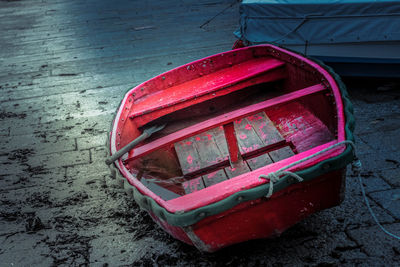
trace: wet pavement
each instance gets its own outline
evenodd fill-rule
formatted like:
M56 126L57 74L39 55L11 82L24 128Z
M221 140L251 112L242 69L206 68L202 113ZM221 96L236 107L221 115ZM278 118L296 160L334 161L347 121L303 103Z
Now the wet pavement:
M398 266L400 262L400 242L383 233L374 222L363 201L358 181L349 169L345 201L339 206L316 214L299 223L277 238L253 241L231 247L213 254L204 254L191 247L173 239L156 226L148 215L139 209L109 177L109 171L105 164L105 139L116 108L124 93L132 87L164 71L199 58L230 49L234 41L233 33L238 23L238 4L234 1L178 1L168 4L163 1L103 1L29 0L13 1L0 1L0 67L0 137L0 266L61 265L191 265L208 266L224 264L253 266L266 265L349 265ZM358 155L363 164L362 175L368 198L381 223L390 231L400 235L400 87L387 81L374 81L346 80L354 106Z

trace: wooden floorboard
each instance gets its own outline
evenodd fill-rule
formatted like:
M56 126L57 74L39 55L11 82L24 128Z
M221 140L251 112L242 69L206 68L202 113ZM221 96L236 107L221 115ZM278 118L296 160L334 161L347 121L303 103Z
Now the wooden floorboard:
M192 176L199 171L206 172L211 167L222 166L228 163L228 154L226 146L220 145L224 143L225 138L223 132L220 128L215 128L188 138L174 144L175 149L179 160L182 171L185 176ZM206 180L212 179L210 179L216 175L210 175ZM212 182L205 182L206 186Z
M269 155L274 162L276 162L290 157L294 155L293 151L292 150L289 146L285 146L287 147L280 148L276 150L269 152Z
M225 170L226 173L229 178L232 178L240 175L244 173L246 173L250 171L250 169L246 162L242 160L237 161L239 162L233 163L232 163L230 167L226 167Z
M255 157L250 159L247 159L246 161L251 170L255 170L262 167L270 164L274 162L272 160L268 153Z

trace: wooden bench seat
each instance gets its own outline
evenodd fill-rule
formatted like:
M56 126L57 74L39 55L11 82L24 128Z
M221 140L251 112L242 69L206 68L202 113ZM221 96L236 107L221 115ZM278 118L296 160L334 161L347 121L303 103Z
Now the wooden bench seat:
M233 65L189 81L161 90L141 99L138 99L135 103L135 107L129 116L139 127L153 120L170 113L207 100L213 98L227 94L251 85L267 82L275 81L286 77L286 72L284 68L284 62L272 58L268 59L262 58L254 58L254 59Z
M243 108L227 113L194 125L155 140L149 143L147 143L132 150L125 162L127 163L136 159L144 156L162 147L167 146L209 130L236 120L259 113L267 108L298 99L313 94L322 92L326 89L322 84L318 84L297 91L280 96Z

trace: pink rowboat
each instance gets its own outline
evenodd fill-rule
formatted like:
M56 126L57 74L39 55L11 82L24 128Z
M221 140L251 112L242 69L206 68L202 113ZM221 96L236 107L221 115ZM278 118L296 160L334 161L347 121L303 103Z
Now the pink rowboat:
M159 75L131 89L124 97L112 125L108 147L112 157L108 159L124 183L127 193L133 196L140 207L148 211L155 222L174 237L203 251L211 252L230 245L248 240L276 236L291 226L315 212L338 205L343 199L346 167L353 159L352 134L354 123L351 104L344 87L336 75L319 64L295 53L270 45L259 45L232 50L189 63Z

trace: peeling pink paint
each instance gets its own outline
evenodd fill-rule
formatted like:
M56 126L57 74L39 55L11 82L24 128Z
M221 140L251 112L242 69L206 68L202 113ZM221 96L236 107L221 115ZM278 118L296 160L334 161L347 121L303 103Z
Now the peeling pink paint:
M260 130L266 126L266 122L262 122L261 124L260 122L259 128Z
M197 187L199 184L199 180L197 179L193 179L191 180L190 181L190 185L192 189L197 189Z
M247 120L253 121L262 119L263 117L259 115L253 115L246 118L249 119Z
M246 153L251 152L258 149L260 146L259 144L255 144L249 147L241 146L243 147L241 147L244 152Z
M214 177L216 177L214 176L218 173L217 172L216 170L215 172L213 172L207 175L208 180L209 179L212 179Z
M193 172L199 169L198 167L190 167L189 169L188 167L188 172Z
M216 164L220 162L221 161L217 159L219 158L216 159L211 161L207 161L212 165Z
M188 155L187 160L188 163L191 164L193 163L193 159L191 155Z

